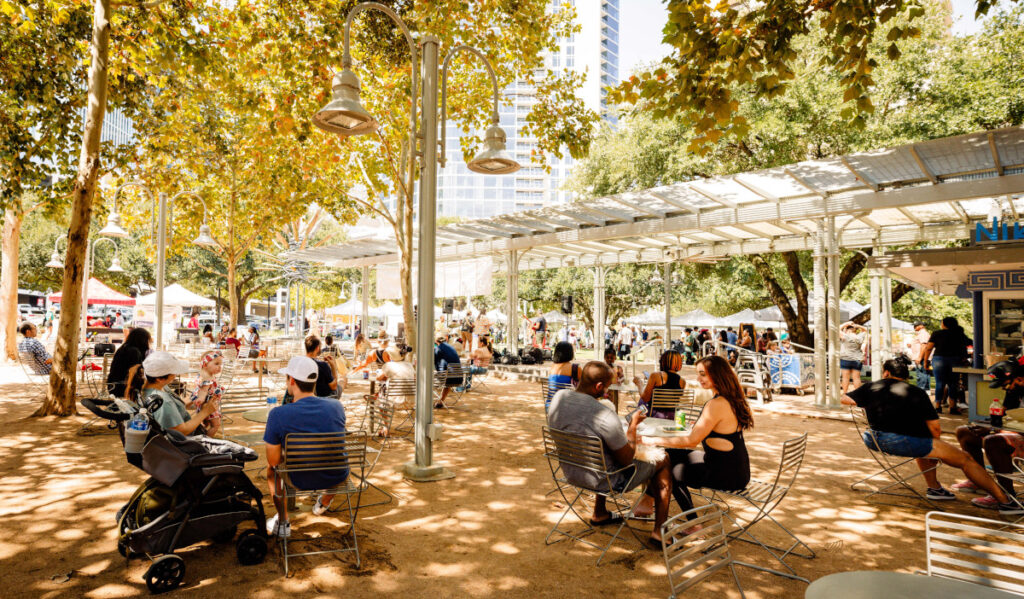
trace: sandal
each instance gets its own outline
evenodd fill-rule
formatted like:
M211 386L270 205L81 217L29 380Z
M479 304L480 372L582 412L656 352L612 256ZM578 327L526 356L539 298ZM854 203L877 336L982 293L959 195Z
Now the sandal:
M648 548L659 551L663 551L665 547L664 541L661 539L656 539L652 537L647 537L646 544Z
M613 515L608 518L603 520L597 521L590 519L589 524L596 527L621 524L623 522L623 518L617 515Z

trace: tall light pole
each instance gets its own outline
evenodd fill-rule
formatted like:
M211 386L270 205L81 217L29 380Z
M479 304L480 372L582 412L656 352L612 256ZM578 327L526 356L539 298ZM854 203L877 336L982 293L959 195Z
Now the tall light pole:
M350 34L352 20L360 12L373 9L384 13L398 25L410 48L412 68L412 86L410 124L409 180L406 189L412 189L416 157L420 157L418 279L418 303L421 308L416 322L417 336L415 458L404 466L404 476L415 481L430 481L454 477L453 472L433 462L432 443L439 435L441 429L433 424L433 320L435 249L435 229L438 155L438 92L439 38L429 34L421 36L422 63L419 59L416 44L407 26L393 10L376 2L365 2L350 10L345 21L343 68L334 78L332 101L313 116L313 123L323 130L345 136L372 133L379 124L360 104L360 81L351 69ZM482 53L468 46L455 46L443 63L442 82L446 83L449 63L460 52L469 52L481 59L492 81L494 100L492 123L485 134L485 148L467 166L472 171L487 174L503 174L515 172L520 166L504 149L506 136L499 124L497 80L487 59ZM417 123L416 94L422 67L422 119ZM446 106L446 88L442 90L442 106ZM415 142L422 137L422 145L417 153ZM400 211L403 198L401 192L398 199ZM445 128L443 113L441 127Z

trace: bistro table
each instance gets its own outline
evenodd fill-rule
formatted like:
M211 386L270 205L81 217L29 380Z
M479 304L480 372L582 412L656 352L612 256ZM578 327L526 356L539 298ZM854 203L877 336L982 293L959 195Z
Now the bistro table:
M263 376L265 371L269 374L272 372L276 374L277 368L286 366L288 362L288 358L269 358L264 356L252 360L253 365L257 368L258 374L258 389L262 394L263 386Z
M619 407L619 395L621 391L628 394L635 394L639 393L639 389L632 383L627 382L625 383L610 385L608 388L610 401L614 404L617 412Z
M819 579L810 584L805 593L805 599L917 599L921 598L936 599L1006 599L1018 596L988 587L946 578L905 573L882 571L853 571L829 575Z
M267 424L271 407L264 407L247 411L242 414L242 418L243 418L252 422Z

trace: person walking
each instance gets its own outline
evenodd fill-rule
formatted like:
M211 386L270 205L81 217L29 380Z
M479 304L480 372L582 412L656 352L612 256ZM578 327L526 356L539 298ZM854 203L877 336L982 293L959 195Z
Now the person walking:
M845 395L851 385L855 388L861 387L861 370L863 366L864 350L867 328L852 322L847 322L840 326L840 355L841 389Z
M910 352L909 356L912 361L914 369L912 374L915 376L915 385L927 392L930 388L930 375L924 367L924 365L920 360L922 350L929 340L930 334L927 330L926 325L922 322L916 322L914 325L915 332L910 347Z
M951 414L956 415L961 413L956 401L956 394L952 391L957 379L952 370L967 358L967 347L974 342L967 336L955 317L950 316L942 319L941 328L932 334L917 359L924 366L930 360L936 381L934 401L937 412L941 413L943 403L948 401Z

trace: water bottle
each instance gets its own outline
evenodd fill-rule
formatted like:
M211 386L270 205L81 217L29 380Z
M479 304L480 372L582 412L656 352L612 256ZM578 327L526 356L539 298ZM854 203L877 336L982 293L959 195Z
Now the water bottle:
M276 406L278 401L277 397L275 396L268 396L266 400L268 410Z
M149 432L149 423L146 409L144 407L131 418L125 431L125 449L126 453L141 453Z
M992 401L990 409L990 425L995 428L1002 428L1003 422L1004 409L999 399L997 398Z

